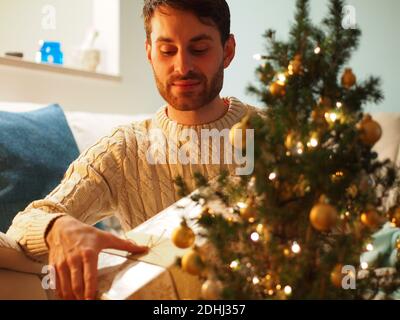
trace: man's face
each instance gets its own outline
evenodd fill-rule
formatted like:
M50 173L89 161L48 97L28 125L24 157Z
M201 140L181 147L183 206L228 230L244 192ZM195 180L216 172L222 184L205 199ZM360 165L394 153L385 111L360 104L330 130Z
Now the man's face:
M213 101L219 94L223 85L224 69L228 67L234 56L235 50L235 41L232 35L223 47L219 31L216 26L203 24L195 15L189 12L174 9L163 6L161 10L156 10L151 21L152 27L151 42L146 41L146 49L148 58L152 66L157 86L160 93L170 106L179 110L195 110Z

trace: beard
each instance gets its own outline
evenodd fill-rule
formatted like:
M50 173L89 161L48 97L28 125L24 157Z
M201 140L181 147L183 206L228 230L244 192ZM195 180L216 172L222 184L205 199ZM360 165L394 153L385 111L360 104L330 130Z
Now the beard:
M187 111L196 110L208 104L216 98L222 90L224 77L224 66L222 62L215 74L211 77L210 82L204 74L194 72L190 72L184 76L172 76L168 79L166 84L164 84L153 69L153 71L159 93L170 106L181 111ZM180 92L175 95L172 91L174 81L182 81L184 80L195 80L200 82L201 90L193 92Z

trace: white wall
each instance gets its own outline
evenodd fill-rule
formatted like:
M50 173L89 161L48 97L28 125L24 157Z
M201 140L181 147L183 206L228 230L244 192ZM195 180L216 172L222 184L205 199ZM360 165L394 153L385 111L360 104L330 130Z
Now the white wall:
M363 33L358 51L354 53L350 65L360 80L369 75L375 75L381 77L383 81L383 91L386 99L379 105L369 106L368 110L377 112L382 111L400 111L400 104L398 76L400 72L399 56L400 52L400 38L398 34L400 30L400 21L398 17L400 10L400 0L346 0L347 4L353 5L356 9L357 22ZM294 18L295 0L227 0L231 8L232 18L232 31L236 36L238 45L236 59L227 74L224 92L234 94L250 103L258 104L258 100L245 94L245 88L249 82L256 83L254 71L258 64L252 57L255 53L264 52L264 40L262 35L266 29L271 28L276 29L278 38L287 39L290 24ZM318 24L328 11L328 0L311 0L311 15L314 22Z
M131 113L148 113L157 110L163 103L157 92L153 79L151 69L147 63L144 48L144 30L141 15L142 1L134 0L121 0L120 7L120 62L122 81L118 82L89 79L80 77L62 75L38 71L29 71L12 67L0 66L0 101L26 101L38 103L45 103L58 102L67 110L80 110L100 112ZM70 28L76 28L75 19L80 16L82 7L73 7L73 1L77 4L83 0L54 0L57 6L64 2L64 7L73 8L70 15L71 20L66 21L58 19L57 28L61 28L64 24ZM18 5L21 10L28 11L30 1L49 1L45 0L0 0L0 4L10 1ZM5 33L10 32L9 28L0 23L0 41ZM0 6L0 21L7 8ZM85 29L87 24L83 23L80 28ZM21 30L25 29L21 20ZM91 1L85 0L91 7ZM40 19L40 11L36 19ZM79 38L78 44L84 39Z

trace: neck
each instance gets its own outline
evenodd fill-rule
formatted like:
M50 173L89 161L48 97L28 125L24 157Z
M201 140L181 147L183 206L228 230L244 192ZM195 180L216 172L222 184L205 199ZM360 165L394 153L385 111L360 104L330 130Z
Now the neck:
M208 104L201 107L195 110L185 111L179 110L172 107L168 104L167 110L167 114L170 119L180 124L185 125L200 125L210 123L215 121L219 119L225 115L229 108L218 95L215 99Z

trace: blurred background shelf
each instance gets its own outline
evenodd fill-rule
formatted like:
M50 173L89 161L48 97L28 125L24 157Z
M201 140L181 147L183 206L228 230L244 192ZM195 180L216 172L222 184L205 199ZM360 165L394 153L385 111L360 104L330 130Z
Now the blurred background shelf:
M114 75L102 73L93 72L77 69L69 67L49 64L43 64L24 60L19 58L5 57L0 57L0 65L25 69L43 71L75 76L90 78L101 80L114 81L120 82L122 78L118 75Z

